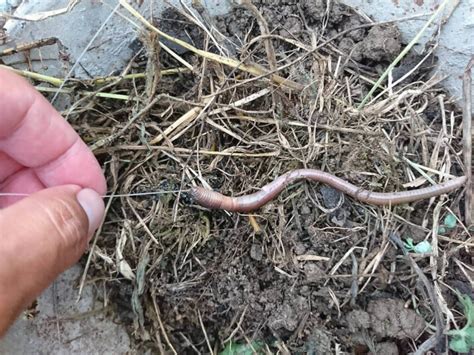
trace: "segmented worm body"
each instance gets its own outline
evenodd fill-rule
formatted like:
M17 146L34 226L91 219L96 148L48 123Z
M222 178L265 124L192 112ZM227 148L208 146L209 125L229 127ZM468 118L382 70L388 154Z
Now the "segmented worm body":
M455 178L444 183L423 188L398 192L384 193L374 192L362 189L342 179L328 173L319 170L311 169L301 169L292 171L280 176L270 183L262 187L260 191L251 194L238 197L232 197L226 196L218 192L201 187L195 187L191 189L190 193L196 203L204 207L212 209L221 209L236 212L250 212L260 208L280 194L288 185L301 180L309 180L324 183L362 202L375 205L394 205L406 203L429 198L450 192L462 186L468 179L464 176Z

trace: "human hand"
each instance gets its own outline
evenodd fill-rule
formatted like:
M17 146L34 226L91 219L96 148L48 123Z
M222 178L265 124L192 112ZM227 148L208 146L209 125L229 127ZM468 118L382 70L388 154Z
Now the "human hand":
M92 153L72 128L54 109L47 100L23 79L8 70L0 68L0 193L23 193L32 194L25 198L9 196L0 198L0 337L23 310L62 272L77 262L85 250L90 238L101 222L104 212L104 203L100 196L106 192L106 182L99 165Z

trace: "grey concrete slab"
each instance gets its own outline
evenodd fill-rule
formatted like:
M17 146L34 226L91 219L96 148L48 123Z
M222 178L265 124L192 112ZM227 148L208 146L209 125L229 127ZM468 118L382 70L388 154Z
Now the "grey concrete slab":
M8 355L19 354L49 354L53 355L78 354L126 354L130 349L130 340L124 327L116 323L111 319L106 317L103 304L95 301L94 289L90 286L85 285L81 299L77 303L78 293L78 282L82 274L81 267L75 266L61 275L56 282L39 297L37 308L38 313L33 319L19 318L0 342L0 354Z
M11 42L4 45L0 49L13 46L22 43L27 43L46 38L54 37L59 39L60 45L56 44L44 47L39 50L32 50L29 61L35 71L54 76L65 77L71 68L71 64L75 63L104 23L106 24L96 37L89 49L80 60L80 64L73 73L74 77L86 79L92 77L109 75L124 68L135 53L133 43L137 38L136 27L117 13L106 22L118 2L110 0L104 1L82 0L68 12L57 16L49 17L40 21L32 21L9 20L5 26ZM48 11L65 8L71 0L43 0L41 1L25 1L16 9L15 16L22 17ZM139 6L134 5L146 18L150 13L158 17L168 5L163 1L146 0ZM227 0L206 0L202 2L216 14L226 13L229 7ZM16 67L24 67L25 58L21 54L3 58L7 64L16 63ZM180 0L169 0L169 5L180 6ZM127 14L127 10L120 8L119 13ZM5 2L4 7L11 3L1 0ZM184 2L190 4L190 0Z

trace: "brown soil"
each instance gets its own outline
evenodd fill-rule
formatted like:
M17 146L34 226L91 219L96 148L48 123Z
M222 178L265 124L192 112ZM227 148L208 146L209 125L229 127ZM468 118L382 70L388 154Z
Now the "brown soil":
M433 335L435 309L418 276L388 237L430 239L432 226L450 210L462 217L461 191L454 192L441 204L437 201L422 201L406 206L378 208L361 204L322 184L301 183L293 186L250 218L246 215L206 210L194 205L186 193L136 198L116 198L110 206L106 221L91 257L88 273L115 306L119 320L128 324L137 349L163 353L210 353L209 347L218 354L230 341L241 343L264 342L268 353L334 353L336 348L344 352L384 354L408 353ZM440 109L438 87L412 84L407 92L400 86L391 98L385 93L359 112L355 109L373 83L403 47L396 25L359 28L340 36L277 74L307 86L303 92L292 92L246 74L202 58L186 50L179 50L180 55L198 69L194 72L161 77L156 94L168 94L112 143L94 150L106 168L110 187L121 193L160 190L188 189L192 178L199 185L205 180L211 187L231 196L252 192L285 171L300 167L318 168L333 173L363 187L378 191L396 191L419 174L407 161L460 176L462 169L459 158L452 153L460 151L460 112L447 98ZM304 50L365 22L350 9L331 1L261 1L253 1L267 22L271 34L279 36L271 40L278 66L282 66L308 53ZM270 67L263 39L250 42L261 34L261 27L249 9L238 7L227 17L209 19L221 49L187 18L171 11L155 21L163 31L214 54L224 52L245 62ZM455 306L455 299L446 285L465 290L468 280L456 263L444 263L440 256L456 257L460 263L472 263L472 249L458 245L470 237L463 228L457 227L438 239L435 267L428 257L417 257L415 261L428 276L435 274L450 308ZM93 110L86 106L68 116L90 145L115 133L152 98L140 96L141 104L98 101ZM215 115L203 115L176 138L170 136L156 147L146 145L196 104L203 106L205 95L218 93L206 112L223 107L268 87L272 92L239 108ZM159 58L161 69L182 66L161 49ZM449 134L442 134L444 116L456 122ZM132 280L125 278L123 261L129 265L134 275ZM142 72L147 60L145 55L132 68ZM445 350L445 339L437 343L437 350ZM132 91L144 85L137 81ZM127 88L127 82L116 85Z

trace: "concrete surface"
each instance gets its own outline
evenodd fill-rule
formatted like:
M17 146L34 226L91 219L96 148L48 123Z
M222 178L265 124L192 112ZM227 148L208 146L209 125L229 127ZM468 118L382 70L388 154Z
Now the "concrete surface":
M8 34L16 40L8 45L29 42L42 38L58 37L63 47L53 45L32 51L31 60L35 70L55 76L64 77L70 69L70 63L74 63L102 24L107 18L117 3L112 0L102 1L82 0L67 14L48 18L42 21L30 22L12 20L7 22ZM474 53L474 0L460 0L459 4L443 27L439 39L439 46L436 53L439 58L438 73L446 77L443 84L456 99L462 98L462 88L461 77L470 58ZM114 15L97 37L90 49L84 56L74 74L77 78L87 78L91 76L103 76L121 70L135 53L132 45L136 38L135 28L119 15ZM342 0L343 3L356 8L378 21L393 20L416 14L424 14L432 12L444 0ZM31 15L43 11L65 8L71 0L44 0L42 1L24 1L16 11L15 16ZM405 41L410 41L424 24L428 16L398 23ZM164 1L145 0L137 9L146 16L152 13L158 17L166 6ZM231 7L230 0L201 0L211 14L225 14ZM435 21L420 42L419 49L436 29L439 21ZM25 62L21 54L4 58L7 63ZM0 0L0 7L6 8L18 4L20 0ZM179 0L168 0L171 5L179 6ZM450 7L455 1L444 10L444 16L451 11ZM64 58L60 63L57 58ZM192 0L186 0L188 5Z
M459 100L462 96L462 77L465 69L470 59L474 54L474 0L460 0L458 5L454 10L446 23L442 28L439 38L439 45L435 53L440 58L436 70L439 75L447 77L442 83L452 96ZM433 12L444 0L342 0L342 2L361 11L377 21L383 21L397 19L417 14ZM400 30L405 41L408 42L414 37L427 21L428 17L424 17L398 23ZM424 45L438 27L439 18L427 30L419 43L419 48ZM444 10L444 16L450 13L456 1L451 1ZM474 89L472 98L474 103Z
M70 12L40 21L25 21L9 20L5 26L9 37L14 40L2 47L12 47L16 44L27 43L40 39L55 37L60 40L60 45L56 44L43 47L39 50L31 50L30 63L35 71L54 76L65 77L70 69L70 63L75 63L81 54L117 5L118 1L108 0L104 1L88 0L82 0L75 5ZM86 79L91 77L104 76L118 72L126 66L135 53L133 43L136 39L136 28L118 14L111 17L82 58L79 65L72 75L76 77ZM66 8L72 0L44 0L40 1L25 1L16 9L15 16L22 17L48 11ZM158 18L166 6L164 1L144 0L141 6L135 6L139 1L133 2L136 9L146 17L151 13ZM226 0L204 0L203 2L208 8L212 8L214 14L225 13L229 8ZM7 63L22 63L26 61L22 54L1 58ZM168 0L170 4L176 6L180 5L180 0ZM4 2L5 7L13 1L0 0ZM122 8L118 12L131 16ZM17 68L22 68L23 64L15 64ZM189 4L191 0L186 0L185 3Z
M11 12L14 8L18 7L22 0L0 0L0 12L11 13Z
M90 354L125 353L131 344L125 330L99 312L92 314L87 313L101 305L95 305L92 289L87 288L81 301L76 304L77 291L73 286L80 272L79 266L63 274L53 288L48 289L39 300L39 314L32 320L19 319L0 343L0 354L60 354L85 353ZM58 37L61 43L32 51L30 59L35 71L64 78L71 68L70 63L74 63L116 5L117 1L82 0L68 13L37 22L11 20L7 22L8 34L14 41L5 45L0 49L14 45L50 37ZM437 69L441 75L447 75L444 85L456 97L461 98L461 77L467 63L474 52L474 0L462 0L442 30L437 54L440 60ZM135 28L120 16L114 15L98 36L74 73L75 77L103 76L121 70L135 53L132 44L136 38ZM357 8L377 21L389 20L432 11L442 0L342 0L347 4ZM69 0L49 0L37 1L29 0L20 5L15 15L20 16L66 7ZM425 23L427 17L398 23L405 40L409 41ZM165 6L163 1L145 0L138 9L146 15L153 11L154 16L159 16ZM202 0L212 14L222 14L230 9L229 0ZM8 63L21 67L26 58L22 54L3 58ZM0 12L18 4L20 0L0 0ZM179 0L170 0L174 5L179 4ZM434 31L436 26L431 26L430 31Z
M46 290L38 300L37 311L39 312L33 319L19 318L0 343L0 354L4 355L17 354L49 354L53 355L80 354L125 354L130 348L130 340L124 328L116 324L110 319L106 318L103 309L103 304L94 302L94 289L87 285L83 290L83 297L76 303L78 293L77 286L83 271L78 265L63 273L53 286Z

